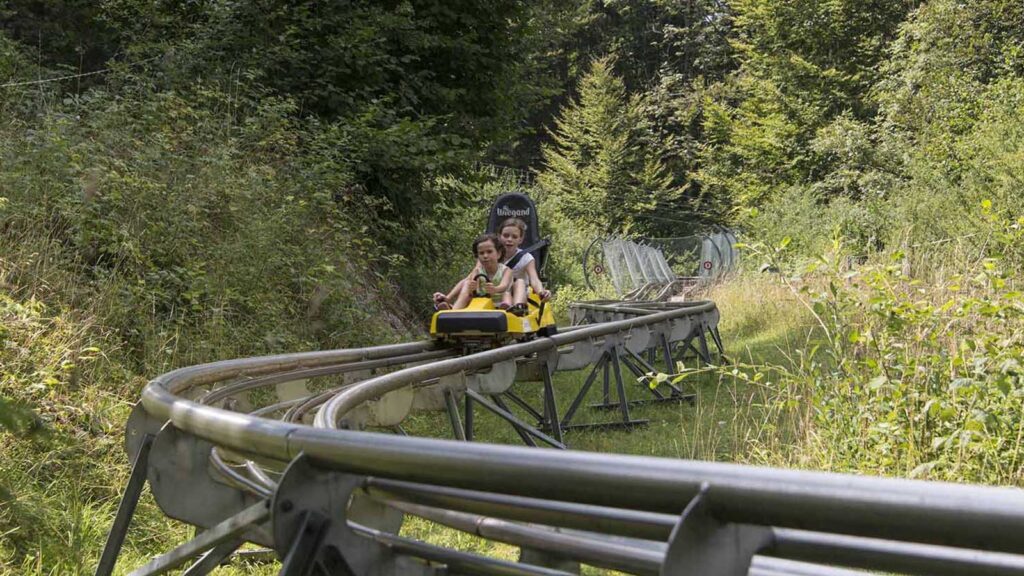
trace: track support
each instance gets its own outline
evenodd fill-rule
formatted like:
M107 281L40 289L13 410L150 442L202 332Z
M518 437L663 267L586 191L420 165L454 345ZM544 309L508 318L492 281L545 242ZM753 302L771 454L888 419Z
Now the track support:
M383 534L396 534L402 524L403 514L395 509L370 499L362 490L364 478L320 467L304 454L293 460L284 473L272 500L274 541L279 557L283 557L281 574L287 576L304 576L315 574L326 576L354 576L360 574L408 574L412 576L424 576L436 574L434 570L425 565L418 565L422 570L409 571L404 562L402 570L397 568L401 560L398 554L377 540L368 538L357 531L358 527L379 531Z
M145 484L149 454L154 438L153 434L145 434L142 439L133 463L129 481L121 500L101 557L95 573L96 576L109 576L113 571L142 490Z
M525 423L509 411L507 406L496 396L492 396L493 402L471 389L466 389L467 399L471 399L496 415L510 423L524 439L524 442L530 445L536 445L531 436L540 440L556 448L565 449L565 445L537 429Z
M466 429L464 428L459 416L458 406L454 391L448 388L443 391L447 413L456 439L464 441L467 440L466 435Z
M603 368L605 384L602 403L593 404L589 407L600 409L618 409L622 420L611 423L599 423L584 425L574 425L572 429L577 429L593 427L607 428L616 426L630 428L646 424L648 420L632 419L629 408L631 403L627 396L624 382L622 377L620 364L624 358L620 355L620 349L626 348L617 342L609 346L606 352L606 361ZM610 397L611 376L614 376L615 388L617 399L613 402Z
M723 522L716 519L710 509L709 500L709 485L705 482L698 493L689 503L671 534L661 572L662 576L693 576L713 574L723 576L747 576L754 554L773 545L774 537L770 527Z
M155 558L145 565L131 572L129 576L154 576L179 567L196 557L200 556L226 542L236 542L246 532L254 528L267 519L270 514L268 501L261 501L201 533L193 539L162 555Z

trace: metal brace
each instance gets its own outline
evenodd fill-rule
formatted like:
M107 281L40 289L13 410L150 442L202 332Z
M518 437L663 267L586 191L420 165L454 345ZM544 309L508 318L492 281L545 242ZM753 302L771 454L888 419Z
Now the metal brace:
M296 458L287 468L272 499L272 520L275 549L283 560L281 576L305 576L311 574L354 576L397 576L404 573L413 576L434 576L439 572L431 565L404 562L385 545L355 532L349 524L353 523L396 535L404 519L401 512L370 499L357 490L362 486L362 478L319 467L304 454Z
M672 532L660 574L664 576L747 576L753 557L758 551L773 546L774 538L770 527L724 522L715 518L711 511L708 496L710 489L708 483L703 483L697 495L690 501Z

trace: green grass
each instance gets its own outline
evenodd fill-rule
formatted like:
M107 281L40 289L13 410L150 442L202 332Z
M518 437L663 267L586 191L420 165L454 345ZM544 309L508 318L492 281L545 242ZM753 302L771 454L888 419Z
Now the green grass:
M124 422L145 378L125 359L129 354L99 320L114 299L77 284L76 276L59 272L60 264L31 258L24 250L45 254L48 245L26 246L21 250L8 250L0 278L9 287L4 306L7 347L4 389L35 404L50 433L35 438L0 431L5 453L0 463L0 484L11 492L0 505L0 575L92 574L129 475L129 465L121 445ZM571 449L706 460L784 464L789 432L778 424L775 390L731 377L707 374L684 381L688 390L697 394L696 403L665 403L630 407L634 418L647 419L649 424L630 430L586 430L569 432L564 439ZM800 308L784 291L777 291L778 301L764 296L773 290L769 284L757 287L722 286L711 296L721 301L723 338L733 359L785 361L806 337L806 325L793 320ZM115 574L123 574L192 537L193 529L165 517L146 492L140 502ZM409 517L402 533L434 543L515 561L519 550ZM477 408L477 441L519 445L522 441L503 420ZM450 438L451 432L445 413L415 414L404 424L411 434ZM587 370L555 374L558 408L563 414L587 375ZM275 561L247 560L217 569L218 574L272 575L280 568ZM592 410L585 405L600 399L600 378L574 419L575 423L616 420L619 412ZM630 399L652 397L649 391L623 368L624 382ZM148 371L188 361L172 346L170 360L147 356ZM540 406L540 383L519 383L514 389L535 406Z
M781 466L802 466L800 434L801 407L789 390L762 383L753 384L724 371L699 374L683 381L684 391L696 394L696 401L642 404L630 407L631 418L648 420L648 424L629 429L586 429L566 432L564 441L573 450ZM807 311L775 277L754 277L748 281L717 286L709 296L718 303L722 316L720 326L729 362L788 365L815 334ZM508 559L516 558L515 547L474 538L417 518L406 522L402 534L438 544L452 545L461 549ZM522 445L520 438L507 422L478 407L475 413L476 441ZM454 438L445 413L424 413L411 416L404 425L410 434L446 438ZM586 379L589 369L556 373L553 380L560 414L564 414ZM572 423L617 421L621 416L617 410L596 410L587 406L600 401L603 393L600 374ZM651 392L623 366L622 371L628 399L653 399ZM512 390L536 407L541 405L541 383L517 383ZM528 414L514 406L513 411L525 421L533 423ZM586 567L585 574L603 574L608 572ZM660 356L656 367L665 367ZM612 378L612 400L616 398Z

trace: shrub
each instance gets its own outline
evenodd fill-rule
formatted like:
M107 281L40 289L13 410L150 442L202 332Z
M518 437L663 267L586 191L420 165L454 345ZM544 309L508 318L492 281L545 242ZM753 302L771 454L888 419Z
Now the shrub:
M806 403L800 447L804 464L815 468L990 483L1019 483L1024 469L1022 435L1024 428L1024 342L1022 338L1024 297L1016 285L1013 254L1020 240L1023 221L1000 218L987 202L979 213L988 224L993 241L985 258L966 256L951 246L940 246L916 260L938 262L960 254L952 273L931 277L928 284L912 275L905 252L893 251L849 272L841 245L836 244L831 254L804 268L790 282L813 313L822 335L818 344L797 352L792 365L754 365L734 374L753 381L770 382L781 387L777 396L779 403L802 397ZM760 247L758 251L775 262L779 250Z

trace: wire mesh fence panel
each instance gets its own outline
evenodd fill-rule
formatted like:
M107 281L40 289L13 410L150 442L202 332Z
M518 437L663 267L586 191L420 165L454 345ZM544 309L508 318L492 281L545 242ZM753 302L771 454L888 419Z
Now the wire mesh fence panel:
M735 268L738 260L738 252L735 247L736 239L735 235L729 229L723 229L708 235L712 243L715 247L720 260L715 267L715 275L721 275Z
M620 239L617 241L621 248L625 262L631 278L630 288L635 289L641 287L645 284L645 278L635 253L633 243Z
M660 271L661 275L669 281L674 280L676 276L668 262L663 251L659 249L655 253L656 263Z
M617 294L622 295L644 289L666 286L682 279L705 281L716 279L734 269L738 261L735 233L723 228L708 234L671 238L649 238L626 239L617 236L595 241L584 260L594 264L585 270L588 286L594 289L594 278L606 275Z
M701 266L703 238L702 236L687 236L689 237L666 238L651 239L649 242L660 249L664 258L673 277L693 277L698 275Z
M617 293L621 294L623 292L633 288L633 279L627 266L626 257L620 240L614 239L610 239L603 244L604 261L607 268L607 272Z

